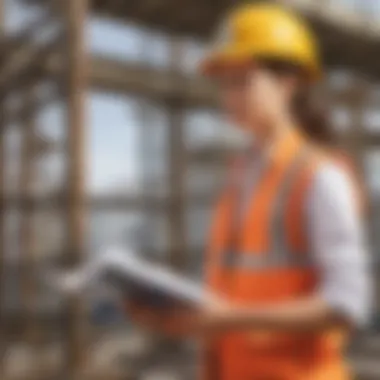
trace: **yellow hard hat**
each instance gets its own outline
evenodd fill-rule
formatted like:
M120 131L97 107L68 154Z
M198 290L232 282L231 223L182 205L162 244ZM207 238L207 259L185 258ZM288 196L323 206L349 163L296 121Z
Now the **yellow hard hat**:
M321 69L317 43L313 34L300 17L288 10L278 5L272 4L248 4L239 7L232 11L227 18L223 21L214 46L201 64L201 71L208 76L213 72L213 69L225 64L244 63L256 58L276 60L295 64L301 67L312 81L320 77Z

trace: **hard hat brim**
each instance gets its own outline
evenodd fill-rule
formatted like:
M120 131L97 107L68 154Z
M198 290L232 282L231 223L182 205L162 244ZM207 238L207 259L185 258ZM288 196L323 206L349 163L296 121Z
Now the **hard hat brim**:
M321 78L322 74L321 67L315 63L315 57L308 62L306 60L302 61L294 57L281 54L276 54L275 52L261 51L253 52L251 48L235 46L230 46L222 50L213 52L206 57L199 65L199 72L204 76L212 78L218 76L220 72L231 67L239 67L244 66L251 61L254 62L255 59L266 58L282 61L293 62L291 63L299 64L304 70L308 81L315 82Z

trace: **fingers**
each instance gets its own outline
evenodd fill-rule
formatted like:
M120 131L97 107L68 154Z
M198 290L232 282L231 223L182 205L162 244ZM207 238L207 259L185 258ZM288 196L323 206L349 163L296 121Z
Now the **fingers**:
M153 309L141 304L137 301L127 301L125 304L125 311L132 318L134 322L144 327L159 333L167 335L171 337L181 338L190 334L191 321L193 317L192 313L188 311L175 310L171 309Z

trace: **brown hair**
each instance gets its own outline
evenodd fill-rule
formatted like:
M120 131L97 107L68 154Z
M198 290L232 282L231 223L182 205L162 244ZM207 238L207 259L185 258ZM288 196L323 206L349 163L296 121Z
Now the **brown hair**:
M316 100L309 88L299 93L294 100L293 107L295 116L298 123L298 126L303 133L312 141L323 146L337 146L339 142L339 138L329 118L330 111L327 105L323 103L323 99Z
M308 85L305 77L305 72L297 65L285 62L272 60L263 60L258 63L262 66L279 75L296 75L301 81L305 83L296 95L293 104L293 112L300 130L314 143L326 146L334 146L338 144L338 137L335 129L332 125L329 117L330 111L327 105L324 101L323 95L315 96Z
M360 210L364 215L368 212L367 195L367 190L364 185L363 174L356 162L349 157L342 151L335 149L339 144L339 137L329 118L331 110L324 94L320 94L316 95L307 84L307 80L296 95L293 101L293 112L299 128L304 135L309 138L311 142L315 143L325 148L334 148L334 158L338 159L340 163L351 175L358 194L358 199ZM302 82L303 70L299 67L281 62L265 61L263 63L264 67L280 75L296 75Z

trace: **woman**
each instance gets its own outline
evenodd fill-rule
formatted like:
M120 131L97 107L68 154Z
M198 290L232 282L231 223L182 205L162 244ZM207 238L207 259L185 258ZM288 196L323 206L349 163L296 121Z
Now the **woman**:
M363 242L359 215L351 182L345 171L326 154L310 143L299 131L303 118L297 105L321 75L316 44L310 31L295 15L275 5L243 5L233 11L225 21L218 41L202 65L202 71L218 84L222 104L228 117L238 126L252 135L251 149L234 167L230 182L220 199L212 228L207 264L207 285L226 301L220 305L212 305L198 312L149 316L158 324L168 325L175 330L207 337L208 347L205 362L209 378L227 380L246 379L269 380L345 380L350 378L341 355L348 331L367 322L370 303L370 288L365 261L366 249Z

